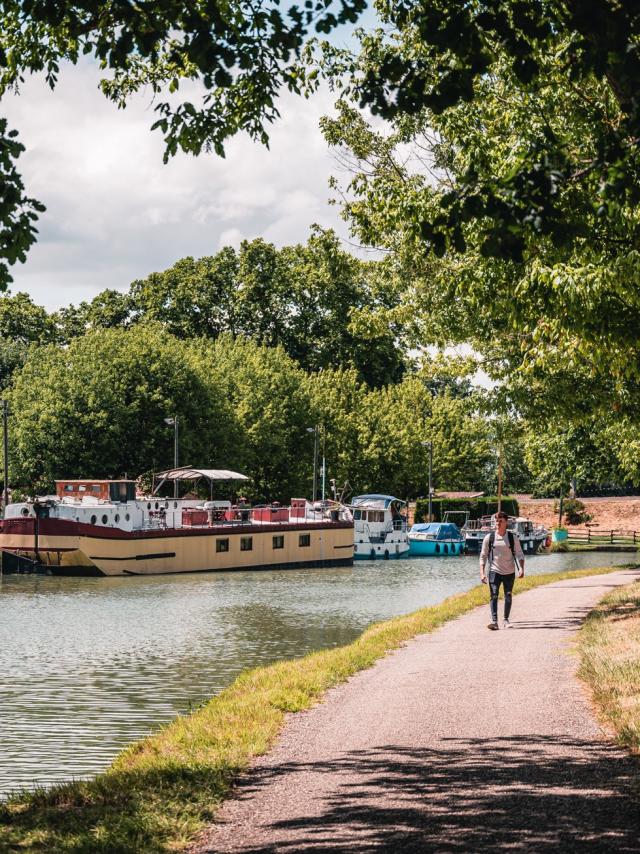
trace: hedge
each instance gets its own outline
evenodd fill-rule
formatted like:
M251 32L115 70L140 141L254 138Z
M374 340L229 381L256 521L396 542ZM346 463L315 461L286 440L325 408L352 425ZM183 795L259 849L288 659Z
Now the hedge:
M457 499L437 498L432 500L432 513L433 521L442 521L447 511L469 512L469 519L477 519L483 516L495 513L498 508L498 497L486 496L475 499ZM519 506L517 500L511 497L502 497L501 502L501 509L511 516L519 516ZM426 520L428 515L428 498L418 498L416 502L415 522L421 522Z

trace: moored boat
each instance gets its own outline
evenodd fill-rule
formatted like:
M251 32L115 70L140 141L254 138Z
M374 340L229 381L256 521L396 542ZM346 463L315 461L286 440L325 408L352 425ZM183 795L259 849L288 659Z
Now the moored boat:
M57 575L138 575L219 570L349 565L353 562L353 523L348 513L318 509L303 498L292 499L289 507L274 504L251 508L241 501L237 506L225 501L136 496L135 482L124 480L68 480L56 482L56 495L8 505L0 527L0 547L4 572L38 569ZM236 472L204 469L183 469L164 474L164 480L247 480Z
M518 535L524 554L535 554L541 547L545 545L549 537L547 529L527 518L510 516L508 520L507 529ZM476 520L469 520L462 529L465 539L467 553L479 553L485 536L495 529L495 514L488 516L484 516Z
M410 556L445 556L462 554L465 549L465 539L457 525L447 522L432 522L430 523L417 523L413 525L408 534L410 548L409 552Z
M409 551L406 517L403 513L406 502L389 495L367 494L353 498L348 508L353 519L354 559L390 559L406 556Z

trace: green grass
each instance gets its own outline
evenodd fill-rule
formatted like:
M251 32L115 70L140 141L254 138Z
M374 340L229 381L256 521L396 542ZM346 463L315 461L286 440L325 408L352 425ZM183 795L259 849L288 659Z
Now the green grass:
M578 649L581 660L579 676L590 686L597 711L601 719L614 732L617 742L636 753L640 752L640 583L636 583L613 591L590 613L578 636Z
M235 777L248 766L252 758L267 751L279 734L286 713L307 709L316 704L327 690L375 662L416 635L432 631L487 601L487 588L482 585L414 613L370 626L356 641L344 647L313 653L304 657L245 672L234 683L193 714L178 718L155 734L129 747L118 756L109 770L90 781L59 785L48 790L18 793L0 808L0 852L86 852L92 854L146 854L183 850L214 817L215 810L227 794ZM616 571L620 566L527 577L516 584L517 593L556 581Z

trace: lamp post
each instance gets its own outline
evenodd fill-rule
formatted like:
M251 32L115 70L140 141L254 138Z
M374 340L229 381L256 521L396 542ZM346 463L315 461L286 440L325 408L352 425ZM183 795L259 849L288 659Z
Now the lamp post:
M6 515L6 509L8 502L8 416L9 408L7 400L3 400L3 453L4 475L3 506L3 511Z
M173 417L164 419L166 425L174 425L174 469L177 469L179 464L179 419L177 415ZM178 498L178 483L177 479L174 479L174 498Z
M314 433L313 462L313 471L312 494L312 503L315 504L316 498L317 468L318 444L318 426L306 428L308 433Z
M429 523L432 519L432 467L433 453L432 440L421 442L421 445L429 448L428 490L428 511Z

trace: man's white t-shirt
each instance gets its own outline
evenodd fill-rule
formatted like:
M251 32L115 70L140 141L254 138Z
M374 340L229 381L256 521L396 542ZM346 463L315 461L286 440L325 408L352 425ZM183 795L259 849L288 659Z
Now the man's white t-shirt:
M509 532L506 532L504 537L500 536L496 530L493 547L491 564L488 571L493 571L503 575L509 575L515 572L516 568L513 557L508 538ZM480 567L485 568L489 556L490 540L491 534L487 534L483 541L480 556ZM518 536L512 531L514 539L514 550L517 561L524 560L524 556Z

